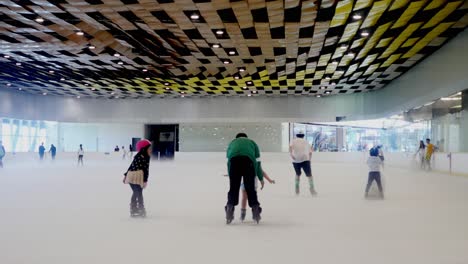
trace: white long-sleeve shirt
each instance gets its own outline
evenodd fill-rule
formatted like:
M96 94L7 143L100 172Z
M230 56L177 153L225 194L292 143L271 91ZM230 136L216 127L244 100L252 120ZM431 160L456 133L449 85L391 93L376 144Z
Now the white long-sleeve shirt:
M382 164L382 160L378 157L372 156L370 156L367 161L367 162L369 169L370 172L380 172Z

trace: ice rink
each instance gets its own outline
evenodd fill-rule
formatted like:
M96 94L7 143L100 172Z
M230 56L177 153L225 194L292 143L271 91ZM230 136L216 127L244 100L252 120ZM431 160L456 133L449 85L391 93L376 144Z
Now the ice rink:
M295 263L336 263L382 264L387 263L468 264L468 178L387 167L384 172L386 183L386 201L362 199L368 170L361 164L313 163L313 171L319 196L311 197L307 188L307 181L302 181L302 192L300 196L294 195L294 173L286 154L267 154L263 161L264 169L277 181L277 185L268 185L258 194L264 211L260 225L253 224L249 210L248 221L243 223L238 222L239 208L236 208L236 219L232 225L225 225L224 210L228 185L223 154L194 154L179 154L175 162L152 162L149 183L144 193L148 217L144 219L133 219L129 217L130 188L122 183L122 174L130 163L113 156L85 157L85 167L77 169L74 159L59 157L55 164L48 160L42 163L32 160L6 160L6 167L0 170L0 264L89 264L106 263L110 264L149 263L219 263L228 264L251 263Z

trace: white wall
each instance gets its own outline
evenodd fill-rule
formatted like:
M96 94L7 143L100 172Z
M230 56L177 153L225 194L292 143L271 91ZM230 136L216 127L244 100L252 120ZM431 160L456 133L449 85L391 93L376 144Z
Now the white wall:
M133 137L144 137L144 124L123 124L103 123L99 124L95 123L59 123L59 142L58 146L59 150L68 152L77 150L79 145L82 144L87 151L111 152L117 144L120 147L124 145L127 149L130 144Z

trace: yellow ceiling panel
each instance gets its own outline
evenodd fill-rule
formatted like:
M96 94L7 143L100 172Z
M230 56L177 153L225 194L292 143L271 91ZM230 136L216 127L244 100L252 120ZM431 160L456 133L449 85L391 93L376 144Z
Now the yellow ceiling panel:
M388 37L390 38L381 39L377 46L375 47L380 48L388 46L393 39L393 37Z
M455 23L451 22L448 22L450 23L442 23L440 24L436 27L423 38L414 45L412 49L410 49L407 53L403 55L403 58L409 58L415 55L423 48L435 38L445 31L451 26Z
M407 47L412 46L421 38L415 37L417 38L410 38L401 46L403 47Z
M354 9L355 11L358 10L363 9L368 7L372 4L373 0L358 0L355 5Z
M408 4L409 0L396 0L396 2L395 0L389 10L392 11L397 9L402 8Z
M364 75L369 75L373 73L377 68L378 70L378 68L380 64L374 64L370 66L369 66L367 70L365 71Z
M422 0L424 1L419 1L411 2L411 3L397 21L392 27L392 28L396 28L400 27L405 26L408 22L423 6L427 1L428 0Z
M361 27L362 28L366 28L374 26L388 7L391 2L391 0L386 0L382 1L376 1L371 9Z
M370 50L375 46L383 34L390 28L391 24L392 23L388 23L378 27L377 29L372 35L363 48L359 53L357 57L357 59L360 59L367 55Z
M358 66L357 62L356 64L350 65L348 68L347 73L346 71L345 76L348 76L354 73L358 67Z
M353 38L357 32L361 24L361 21L355 21L357 22L350 23L346 26L343 34L342 37L339 42L341 43L346 42L347 42Z
M421 23L416 23L408 25L405 29L390 45L383 53L380 57L381 58L385 58L389 56L399 48L411 35L414 32L422 25L422 21Z
M429 28L435 26L441 22L442 21L455 10L459 7L458 6L463 2L461 1L457 1L459 2L453 2L449 3L434 16L433 16L431 20L426 23L423 27L423 29L425 28Z
M355 0L347 0L343 1L340 1L337 5L335 12L335 14L331 22L330 27L334 27L344 25L346 22L350 13L351 13L354 1Z
M359 67L367 67L369 65L377 58L378 54L373 54L368 56L364 59L364 60L360 65Z
M434 1L430 1L432 2L428 4L424 10L429 10L433 9L438 8L447 2L447 0L432 0Z

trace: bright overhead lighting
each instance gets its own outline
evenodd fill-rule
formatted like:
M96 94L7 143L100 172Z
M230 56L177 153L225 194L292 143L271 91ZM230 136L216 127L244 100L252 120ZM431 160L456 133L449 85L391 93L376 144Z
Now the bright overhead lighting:
M253 91L251 92L255 94L258 92L255 90Z
M218 35L223 35L224 33L224 31L222 30L217 30L216 33Z
M213 44L212 47L214 48L218 48L221 46L218 44Z
M182 98L186 97L184 96L186 95L181 95Z
M319 88L323 90L327 88L325 86L321 86L321 87Z
M165 87L166 90L170 90L170 88L169 87Z
M229 51L229 55L235 55L237 53L234 51Z
M95 91L96 89L97 88L92 88L92 91Z
M253 83L250 81L248 81L247 84L249 84L249 85Z
M353 15L353 19L357 20L362 19L362 16L357 14L355 15Z
M322 96L320 95L316 95L317 98L320 98Z
M442 101L453 101L462 100L462 98L460 97L444 97L446 98L441 98Z
M240 72L244 72L246 70L244 68L240 68L239 70Z
M63 81L65 81L65 78L62 77L60 80Z
M170 84L167 82L165 82L164 85L168 86Z
M236 75L234 78L237 79L241 78L240 77Z
M146 69L141 70L144 72L145 72L149 71Z
M147 80L150 80L150 78L148 77L144 78Z
M92 45L88 47L90 50L91 48L91 50L96 48L96 47Z
M253 95L249 94L247 96L251 97Z
M53 70L49 70L49 73L52 74L55 72Z
M89 86L89 84L87 83L85 83L85 86Z
M23 88L19 88L17 89L21 91L22 89Z
M183 91L181 91L181 94L185 94L185 92Z
M245 86L243 87L241 88L245 90L248 88Z
M330 94L332 92L330 91L325 91L325 94Z
M81 36L85 35L84 34L84 32L80 31L79 31L75 33L78 35Z
M362 36L364 37L369 36L369 32L362 32L361 35Z
M48 94L45 92L41 95L45 95L44 96Z
M19 61L18 63L17 61L16 66L21 66L22 65Z
M194 20L197 20L201 17L197 14L193 14L189 17Z
M330 80L328 79L332 79L328 76L326 76L325 79Z
M123 65L124 63L121 61L118 62L119 65Z
M329 83L333 86L337 84L334 82Z
M6 86L11 86L11 84L9 83L7 83Z
M78 99L79 99L82 97L80 96L75 97Z
M111 95L114 95L115 93L116 92L111 92Z
M10 58L10 57L11 56L7 55L2 56L7 59Z
M222 63L227 64L231 63L230 62L226 60Z
M44 21L44 19L40 17L36 18L35 21L39 23L43 23Z
M114 55L115 57L119 57L122 56L118 53L115 53Z

